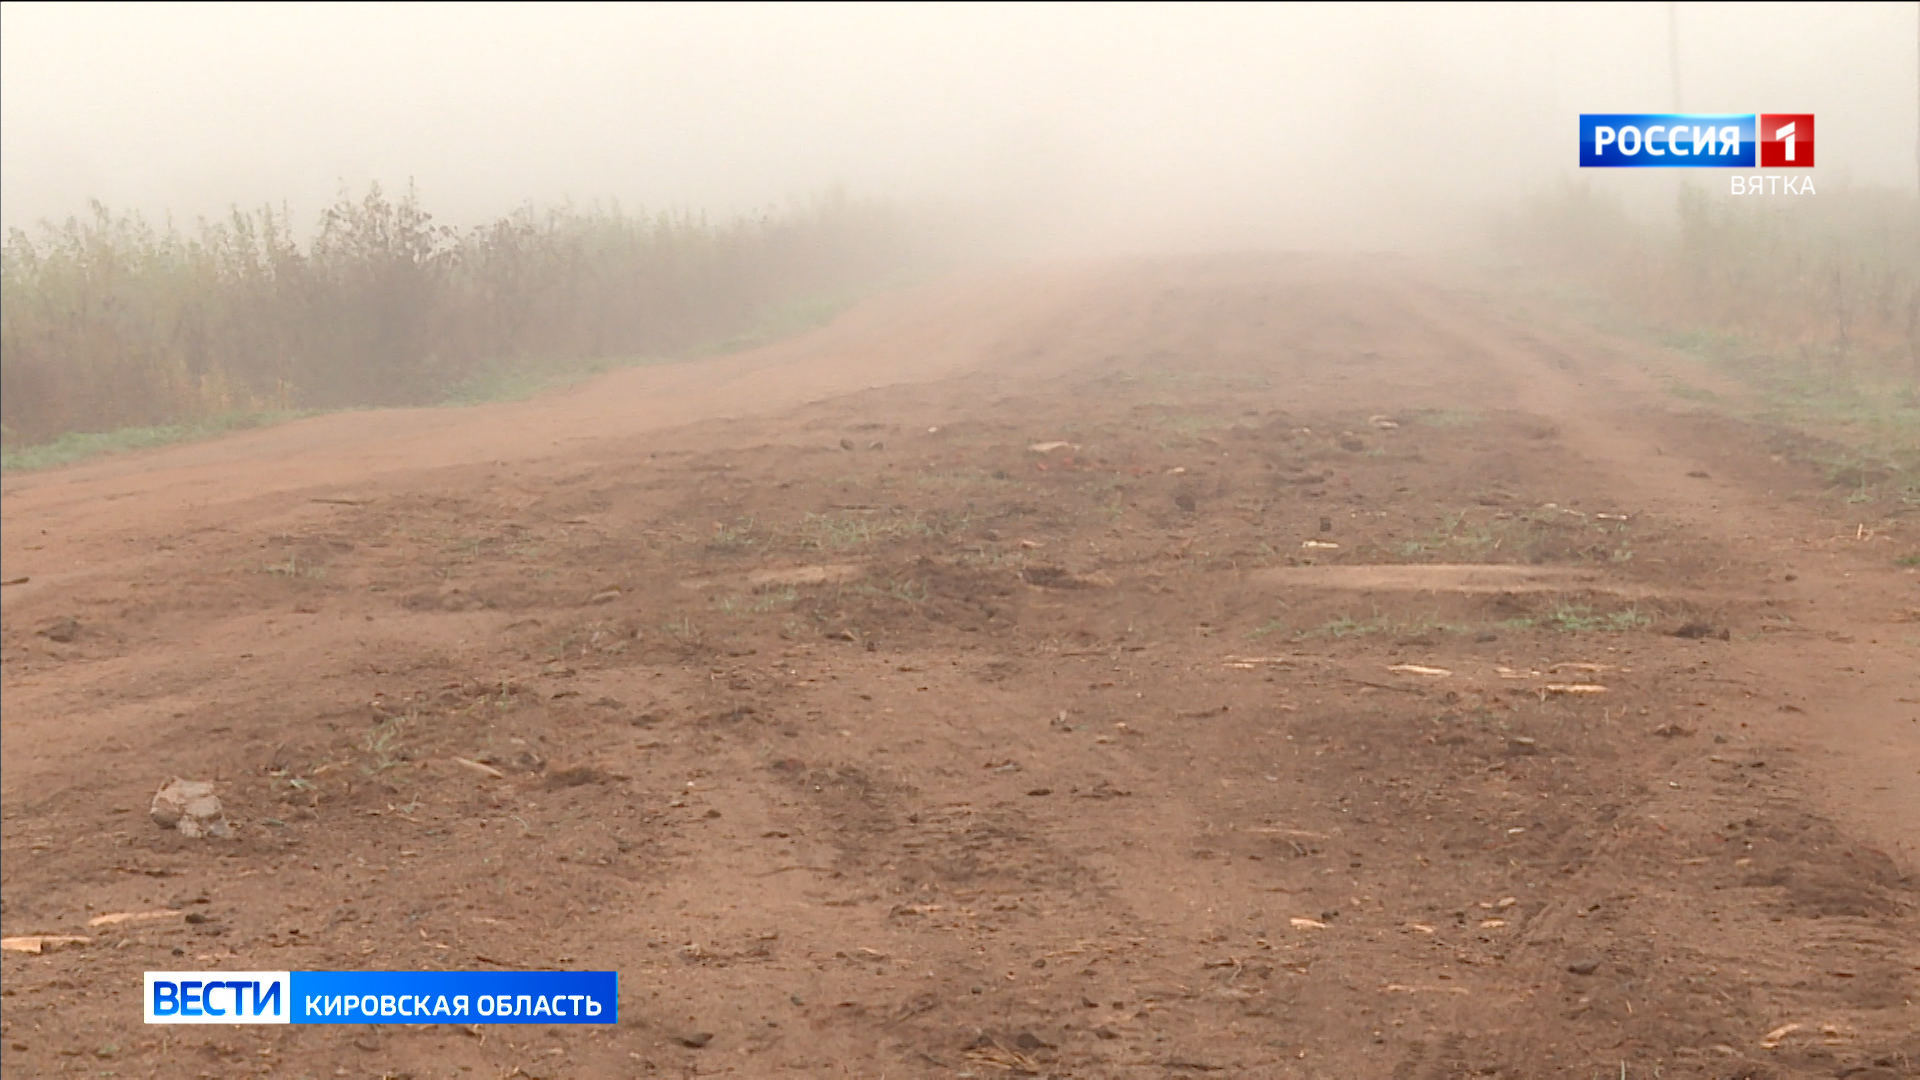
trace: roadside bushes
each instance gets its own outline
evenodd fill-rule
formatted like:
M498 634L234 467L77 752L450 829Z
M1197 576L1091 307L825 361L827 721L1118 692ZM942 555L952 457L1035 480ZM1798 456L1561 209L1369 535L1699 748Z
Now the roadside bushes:
M1664 224L1641 220L1585 185L1570 183L1534 200L1501 231L1505 248L1525 265L1595 288L1636 318L1688 345L1738 353L1738 361L1781 366L1840 388L1920 393L1920 201L1909 193L1828 186L1817 197L1715 199L1692 184L1680 189L1677 219Z
M463 233L435 223L411 190L394 198L375 185L362 198L341 197L303 245L286 209L239 210L186 232L94 205L89 215L7 236L0 271L0 423L9 446L43 443L64 433L189 422L238 412L419 404L442 400L478 375L571 361L663 356L748 333L783 306L844 296L912 271L926 252L913 223L891 205L833 194L768 215L716 223L694 214L630 214L616 208L524 210Z

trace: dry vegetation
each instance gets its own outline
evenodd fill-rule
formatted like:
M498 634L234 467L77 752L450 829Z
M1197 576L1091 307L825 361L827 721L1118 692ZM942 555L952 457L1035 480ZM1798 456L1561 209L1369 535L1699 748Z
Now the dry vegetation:
M1503 231L1504 251L1525 274L1517 293L1548 292L1548 308L1576 312L1608 334L1657 341L1701 363L1693 375L1676 368L1665 376L1669 393L1717 412L1732 412L1763 425L1772 451L1815 466L1850 504L1871 504L1896 517L1920 509L1920 202L1910 195L1870 189L1837 189L1785 203L1718 201L1691 184L1681 189L1676 216L1666 223L1649 222L1584 186L1569 185L1531 202Z
M1682 188L1675 223L1658 225L1638 220L1617 202L1582 186L1569 185L1534 201L1503 231L1507 249L1531 269L1545 272L1558 283L1582 285L1606 298L1609 320L1656 332L1675 345L1733 362L1733 368L1799 394L1859 398L1855 406L1905 411L1909 425L1920 388L1920 204L1912 196L1871 189L1841 189L1783 204L1716 201L1696 186Z
M915 254L905 217L886 205L830 195L774 215L717 223L689 214L640 215L613 209L526 209L464 234L435 223L411 191L396 199L375 187L358 200L345 197L325 212L307 244L286 210L241 211L193 229L159 228L96 204L91 216L9 235L4 246L4 365L0 367L0 416L10 450L69 434L171 424L159 437L238 413L426 403L486 392L502 380L590 360L664 356L750 334L798 308L847 296L908 270Z

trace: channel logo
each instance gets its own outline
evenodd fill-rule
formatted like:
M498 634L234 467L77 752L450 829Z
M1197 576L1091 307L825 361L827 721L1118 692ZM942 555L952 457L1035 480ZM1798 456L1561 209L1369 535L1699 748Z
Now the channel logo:
M1814 166L1814 115L1808 114L1580 114L1580 165L1584 168L1753 168L1810 168Z
M291 972L145 972L145 1019L148 1024L285 1024L290 1022Z
M1764 114L1759 117L1760 142L1759 147L1760 166L1772 168L1809 168L1815 165L1814 151L1815 143L1813 114Z
M144 1019L147 1024L370 1024L374 1023L543 1024L612 1024L618 1021L618 973L607 971L445 972L145 972Z

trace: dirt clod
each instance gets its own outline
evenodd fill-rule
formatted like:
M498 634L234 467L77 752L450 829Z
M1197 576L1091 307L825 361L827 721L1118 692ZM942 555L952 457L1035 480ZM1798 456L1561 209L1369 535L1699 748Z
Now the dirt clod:
M1032 1032L1024 1031L1013 1037L1013 1043L1016 1048L1025 1052L1052 1048L1051 1044L1047 1043Z
M175 829L188 838L230 836L231 829L219 799L214 793L214 785L208 781L191 781L174 778L155 793L150 809L150 818L163 829Z

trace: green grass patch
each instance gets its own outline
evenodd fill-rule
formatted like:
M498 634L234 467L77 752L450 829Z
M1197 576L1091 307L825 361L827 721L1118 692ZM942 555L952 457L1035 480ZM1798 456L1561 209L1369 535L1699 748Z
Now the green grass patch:
M1536 622L1538 626L1564 633L1620 633L1644 628L1652 622L1649 617L1633 609L1604 613L1596 612L1584 605L1561 605Z
M1248 639L1256 640L1276 634L1290 636L1295 640L1340 640L1378 636L1411 637L1427 634L1465 635L1490 629L1509 631L1548 630L1560 633L1621 633L1642 629L1651 624L1651 618L1635 609L1598 613L1588 606L1563 604L1540 616L1511 617L1494 622L1457 623L1430 616L1396 617L1378 613L1363 619L1346 614L1297 633L1286 619L1276 618L1245 634Z
M848 296L801 301L773 307L756 319L749 331L667 356L622 356L587 359L528 360L487 365L448 390L438 404L453 407L520 401L577 384L616 370L681 363L757 347L825 325L853 304L858 297ZM323 410L262 410L227 412L199 420L94 433L72 432L41 444L13 446L11 437L0 443L0 472L28 471L68 465L108 455L212 438L319 414Z
M493 366L489 366L452 387L438 404L455 407L526 400L544 393L569 387L610 371L676 362L672 358L624 357L589 360L564 360Z
M1566 527L1564 522L1543 523L1526 514L1502 517L1489 517L1467 511L1449 512L1425 537L1401 543L1396 550L1401 558L1411 560L1436 558L1440 561L1480 561L1498 556L1516 561L1529 561L1554 537L1553 526Z
M696 347L680 355L679 359L693 359L742 351L755 348L825 326L841 315L861 297L857 293L804 299L775 306L762 311L745 331L708 344Z
M1472 427L1481 423L1483 419L1479 413L1471 410L1445 409L1430 409L1415 413L1412 418L1414 422L1423 426L1440 429L1454 429Z
M818 550L839 551L857 548L884 541L940 535L941 530L918 515L883 516L857 512L807 514L792 531L792 540L801 547Z
M410 758L403 745L403 737L416 715L412 711L402 715L385 717L364 734L362 748L372 759L371 763L361 765L363 774L370 777L398 767Z
M1191 439L1197 438L1203 434L1226 427L1228 422L1216 417L1191 414L1182 414L1166 417L1164 423L1174 433L1184 438Z
M933 490L958 492L984 487L1014 491L1030 490L1031 485L1001 470L990 470L979 468L958 468L946 470L922 472L914 476L913 483L917 486Z
M1725 399L1712 391L1677 380L1669 380L1666 385L1667 392L1680 399L1705 404L1723 404Z
M762 543L764 538L751 517L738 520L730 525L717 523L713 536L706 542L709 548L718 551L742 551Z
M303 411L251 411L225 413L197 421L174 424L125 428L113 431L93 433L71 432L45 443L28 446L0 446L0 472L27 471L62 466L97 457L180 443L210 439L238 431L248 430L317 414Z
M522 360L489 365L450 389L439 404L455 407L525 400L543 393L563 389L613 371L683 363L756 348L824 326L850 307L859 297L849 296L803 300L770 308L755 319L747 331L666 356L619 356L583 359Z
M841 552L887 542L946 535L957 521L963 525L965 519L927 518L916 512L877 512L843 511L821 514L807 513L799 521L786 525L769 525L746 517L729 524L718 524L704 545L712 552L741 552L756 548L783 548L810 551Z
M741 616L766 614L792 607L799 599L799 592L791 586L774 590L743 595L732 595L716 598L713 604L714 609L726 615Z
M326 576L326 569L311 562L301 560L296 554L283 563L268 564L263 570L270 575L289 580L324 580Z
M1910 193L1844 185L1829 198L1810 200L1792 214L1718 200L1692 184L1680 192L1677 220L1654 221L1585 186L1574 183L1529 200L1500 227L1499 248L1513 261L1497 269L1505 296L1539 300L1614 336L1661 344L1740 386L1738 392L1707 393L1682 374L1670 380L1669 393L1848 448L1875 462L1876 479L1833 484L1849 501L1920 505L1920 242L1920 205ZM1817 454L1800 447L1790 457L1824 467Z
M1472 631L1470 626L1445 622L1429 617L1397 618L1377 614L1367 619L1357 620L1350 616L1342 616L1300 633L1296 636L1301 640L1322 639L1337 640L1378 635L1411 636L1427 633L1463 634Z
M855 587L853 591L858 595L870 598L891 600L910 606L917 606L927 600L930 594L925 584L915 580L893 580L886 583L884 587L863 584Z

